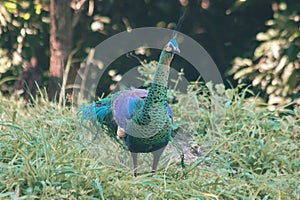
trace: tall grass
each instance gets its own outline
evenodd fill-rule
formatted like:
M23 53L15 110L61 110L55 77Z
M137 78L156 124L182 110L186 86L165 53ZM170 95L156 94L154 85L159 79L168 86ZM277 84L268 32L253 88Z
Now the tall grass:
M80 119L76 114L77 108L62 107L55 103L48 102L45 98L38 98L33 106L27 105L23 100L16 100L0 96L0 199L300 199L299 193L300 189L300 107L293 110L282 109L276 112L271 112L266 109L257 109L256 104L245 98L247 90L233 89L225 90L222 85L214 86L195 83L190 86L188 94L181 94L173 93L178 101L172 105L174 112L175 126L180 133L190 135L194 142L199 144L202 156L181 168L180 160L176 151L166 150L156 175L152 177L149 173L150 169L151 157L147 156L141 158L140 176L133 178L131 159L128 153L121 148L113 141L100 131L97 138L94 138L96 129L87 123L81 124ZM170 146L175 146L181 142L176 141Z

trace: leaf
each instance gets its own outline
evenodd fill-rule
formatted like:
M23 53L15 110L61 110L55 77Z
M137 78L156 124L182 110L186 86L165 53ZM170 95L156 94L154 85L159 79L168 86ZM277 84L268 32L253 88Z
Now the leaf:
M242 69L235 73L234 78L235 79L239 79L244 77L248 75L254 71L254 68L252 67L248 67L243 69Z
M150 198L153 193L151 192L146 196L145 200L150 200Z
M31 14L29 13L25 13L23 16L24 20L29 20L31 16Z
M283 85L287 84L290 78L294 71L294 67L292 63L289 63L285 68L283 73L281 77L283 82Z
M270 36L268 34L261 32L257 34L256 39L259 41L266 41L270 39Z
M279 64L277 65L274 71L275 75L276 74L282 71L282 70L286 65L286 64L288 61L288 57L287 56L283 56L280 60Z
M13 14L17 13L17 4L11 1L6 1L5 0L4 5L7 9L7 11Z
M101 184L97 178L94 182L95 182L98 190L100 194L101 199L105 199L104 196L103 192L103 188L102 188Z
M263 74L257 74L259 75L255 76L254 80L252 81L252 85L255 86L259 85L264 77L265 77L265 74L261 73Z
M15 80L19 79L17 77L9 76L8 77L2 78L0 81L0 86L6 82Z

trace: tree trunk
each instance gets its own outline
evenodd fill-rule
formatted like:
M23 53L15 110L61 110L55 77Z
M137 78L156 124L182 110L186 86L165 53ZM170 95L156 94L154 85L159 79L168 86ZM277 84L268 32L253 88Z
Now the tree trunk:
M54 99L55 95L59 95L60 89L61 84L65 65L69 55L71 52L73 44L73 39L72 16L72 10L70 6L71 0L50 0L50 21L51 19L50 26L50 72L48 92L50 99Z

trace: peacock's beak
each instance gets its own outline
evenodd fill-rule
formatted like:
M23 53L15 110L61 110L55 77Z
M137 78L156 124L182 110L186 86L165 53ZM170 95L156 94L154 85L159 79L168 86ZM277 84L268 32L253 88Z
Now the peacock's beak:
M178 53L179 55L180 51L180 50L178 46L174 48L173 51L174 53Z

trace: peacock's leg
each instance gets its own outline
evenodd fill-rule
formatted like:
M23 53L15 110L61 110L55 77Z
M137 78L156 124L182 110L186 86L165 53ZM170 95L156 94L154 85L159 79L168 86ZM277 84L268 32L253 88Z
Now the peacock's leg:
M134 174L135 178L137 175L137 165L138 167L137 159L138 153L135 153L131 152L131 153L133 160Z
M157 168L159 161L160 158L164 150L164 148L160 148L162 149L157 150L153 152L152 151L153 157L152 173L154 174Z

